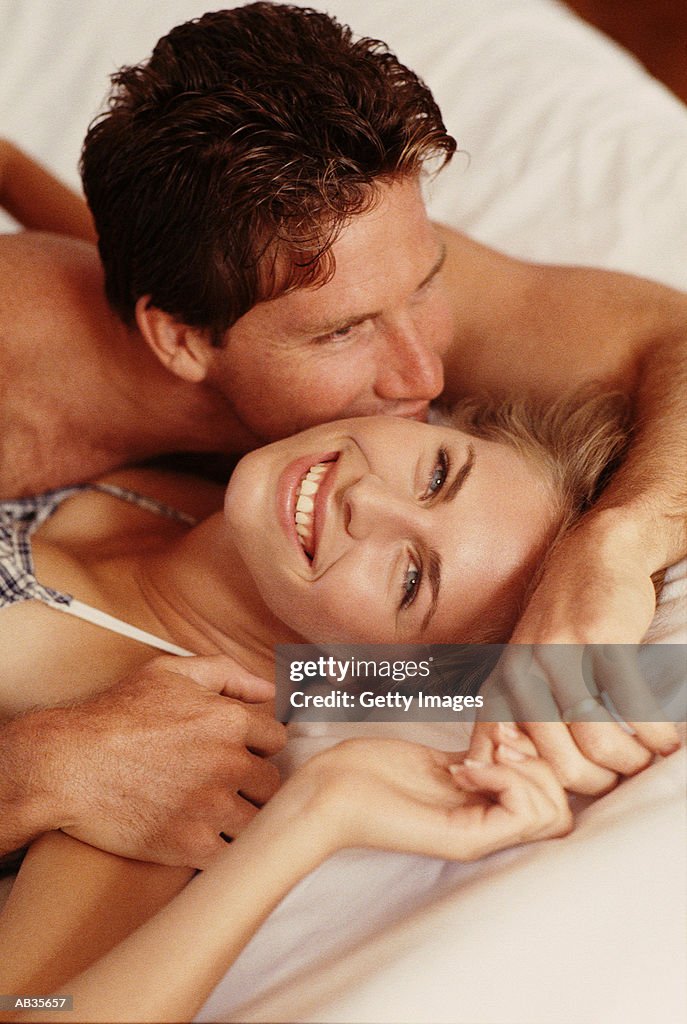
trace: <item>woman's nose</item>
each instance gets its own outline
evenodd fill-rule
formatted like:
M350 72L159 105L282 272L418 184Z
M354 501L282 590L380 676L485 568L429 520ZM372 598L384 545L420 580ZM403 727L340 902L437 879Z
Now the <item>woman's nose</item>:
M375 533L381 536L407 535L409 531L418 529L421 511L415 502L406 495L401 495L378 477L371 474L367 474L345 491L343 502L345 525L348 534L355 539L365 539Z

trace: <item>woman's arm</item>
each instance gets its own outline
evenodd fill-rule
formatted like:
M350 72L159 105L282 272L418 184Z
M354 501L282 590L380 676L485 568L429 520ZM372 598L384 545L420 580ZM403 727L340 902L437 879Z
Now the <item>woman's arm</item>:
M61 182L43 167L7 140L0 140L0 205L25 228L71 236L92 242L97 240L90 212L83 198Z
M111 855L59 832L50 832L38 839L28 851L0 919L0 992L49 992L96 961L176 895L193 874L190 869L164 867Z
M508 845L563 834L569 830L571 819L565 798L548 766L526 755L528 740L512 737L497 749L495 763L457 765L458 756L409 743L382 740L348 741L315 757L286 784L244 832L171 903L61 989L74 997L74 1019L93 1021L181 1021L190 1019L263 921L294 884L336 850L353 846L407 851L467 861ZM63 1017L42 1011L35 1019L61 1021ZM3 991L15 991L13 977L5 977ZM23 1012L17 1020L34 1019Z

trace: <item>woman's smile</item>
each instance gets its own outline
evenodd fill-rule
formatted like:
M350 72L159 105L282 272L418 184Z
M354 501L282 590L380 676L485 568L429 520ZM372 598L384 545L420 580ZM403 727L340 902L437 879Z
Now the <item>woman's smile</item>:
M230 482L225 508L238 552L269 609L299 635L312 641L447 642L460 636L497 598L512 604L526 566L535 558L551 524L550 493L539 472L514 450L449 429L388 417L349 420L314 428L301 435L259 449L242 459Z
M277 512L278 518L288 539L298 547L300 556L305 558L309 567L314 567L318 542L325 518L326 500L332 484L340 452L329 452L324 454L301 457L289 463L280 476L276 487Z

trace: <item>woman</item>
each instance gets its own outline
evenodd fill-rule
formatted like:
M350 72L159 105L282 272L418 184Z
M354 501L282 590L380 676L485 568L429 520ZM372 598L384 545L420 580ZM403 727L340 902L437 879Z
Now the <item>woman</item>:
M11 715L36 702L55 703L107 685L150 654L150 645L182 653L231 653L257 674L271 675L273 643L300 640L436 641L479 638L487 619L496 638L504 640L547 546L592 500L609 465L622 448L623 433L613 399L593 398L555 407L537 419L512 405L462 411L470 432L386 418L346 421L314 429L252 453L237 466L224 498L214 485L141 469L114 474L97 484L5 506L4 567L10 606L2 608L2 714ZM560 786L521 733L502 725L493 764L458 763L458 756L399 741L353 740L318 755L295 775L235 842L164 910L159 909L187 882L190 873L117 859L55 832L36 842L26 859L6 912L2 934L0 986L5 991L51 991L66 982L84 1019L184 1019L190 1016L267 913L293 884L335 849L359 844L467 860L510 844L565 833L571 820ZM45 658L52 665L50 692L39 692L37 666Z
M4 505L2 621L6 624L0 648L6 670L0 685L0 714L11 716L38 702L49 704L100 689L149 657L148 645L177 654L229 653L258 675L273 677L273 644L304 641L393 642L505 641L547 549L594 498L625 440L615 397L596 396L559 402L540 415L524 404L467 405L456 415L470 431L385 417L363 418L319 426L253 452L241 459L223 498L223 489L209 482L146 469L121 470L98 482ZM57 654L63 667L48 693L37 691L36 666L43 658L53 666Z

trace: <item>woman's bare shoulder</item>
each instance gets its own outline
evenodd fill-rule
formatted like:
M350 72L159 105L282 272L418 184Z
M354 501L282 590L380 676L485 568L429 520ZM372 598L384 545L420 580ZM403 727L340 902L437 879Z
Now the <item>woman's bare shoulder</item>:
M224 499L225 485L194 475L163 469L141 466L113 471L99 478L96 482L126 489L171 507L198 520L202 520L220 509Z
M156 513L137 504L97 490L85 489L78 492L63 503L54 515L39 530L35 539L36 547L50 547L84 557L95 551L102 556L111 548L119 552L122 540L129 547L135 535L140 546L146 536L162 539L187 529L189 524ZM103 476L94 482L126 490L171 508L199 522L222 508L224 487L200 478L149 468L132 468L114 471Z

